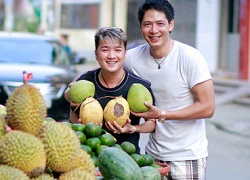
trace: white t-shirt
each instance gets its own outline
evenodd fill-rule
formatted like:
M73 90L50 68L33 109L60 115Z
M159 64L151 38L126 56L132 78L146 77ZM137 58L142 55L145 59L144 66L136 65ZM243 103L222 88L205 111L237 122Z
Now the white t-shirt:
M150 81L152 83L152 87L156 100L156 106L167 111L172 111L182 109L194 103L194 99L190 89L197 84L212 78L205 60L198 50L192 47L177 41L175 41L171 52L161 65L161 69L158 69L158 65L150 54L149 45L147 44L142 45L128 51L125 63L125 68L143 78ZM196 120L168 120L163 123L157 122L155 132L150 134L148 143L147 143L145 151L156 159L166 161L193 160L203 158L208 156L207 147L208 144L206 136L205 122L203 118Z

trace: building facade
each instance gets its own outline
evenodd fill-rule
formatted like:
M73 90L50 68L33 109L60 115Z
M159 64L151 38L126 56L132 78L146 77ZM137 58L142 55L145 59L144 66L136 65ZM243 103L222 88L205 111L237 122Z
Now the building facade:
M233 78L241 79L250 81L250 44L250 0L170 0L175 9L175 27L172 33L172 38L185 43L198 49L204 56L208 64L210 71L215 74L225 74ZM49 32L59 37L61 33L69 35L69 43L72 48L84 54L87 59L94 60L94 42L93 38L97 29L104 26L116 26L121 28L126 31L129 43L137 41L142 42L143 40L139 28L139 23L137 17L137 8L141 0L29 0L33 2L37 1L41 1L41 28L42 32ZM3 0L0 0L0 9L3 8ZM13 0L9 0L19 2L28 0ZM3 18L0 17L0 26Z

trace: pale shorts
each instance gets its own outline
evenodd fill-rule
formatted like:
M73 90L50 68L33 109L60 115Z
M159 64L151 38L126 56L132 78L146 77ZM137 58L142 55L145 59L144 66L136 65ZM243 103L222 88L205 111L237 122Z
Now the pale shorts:
M154 160L157 162L163 163L167 164L171 166L171 169L168 175L163 177L162 176L162 180L204 180L206 179L206 173L207 161L207 157L204 158L196 160L175 161L166 161Z

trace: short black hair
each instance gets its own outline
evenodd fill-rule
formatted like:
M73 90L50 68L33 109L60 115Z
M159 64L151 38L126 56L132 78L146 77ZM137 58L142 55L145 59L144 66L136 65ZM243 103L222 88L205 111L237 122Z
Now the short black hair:
M117 27L103 27L98 30L95 35L95 49L97 50L98 47L101 39L101 41L108 40L117 41L123 43L123 44L126 50L127 42L127 36L123 30Z
M168 20L169 24L174 18L174 9L173 7L168 0L143 0L139 6L138 11L138 19L141 25L141 23L143 18L146 11L151 9L155 9L155 10L164 12L165 15Z

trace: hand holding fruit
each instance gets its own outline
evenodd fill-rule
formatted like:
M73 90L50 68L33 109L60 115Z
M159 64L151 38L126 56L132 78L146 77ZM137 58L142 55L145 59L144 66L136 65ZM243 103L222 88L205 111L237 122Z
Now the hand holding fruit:
M135 132L136 129L134 125L133 127L131 124L131 120L129 119L128 118L126 123L123 127L119 126L114 120L113 126L110 122L106 122L105 124L106 126L109 130L114 132L115 133L119 133L117 134L124 133L131 133Z
M142 117L146 119L156 119L160 117L161 115L161 111L158 107L154 106L151 104L147 102L144 103L147 108L148 106L148 110L146 112L138 113L131 111L132 114L136 116Z

